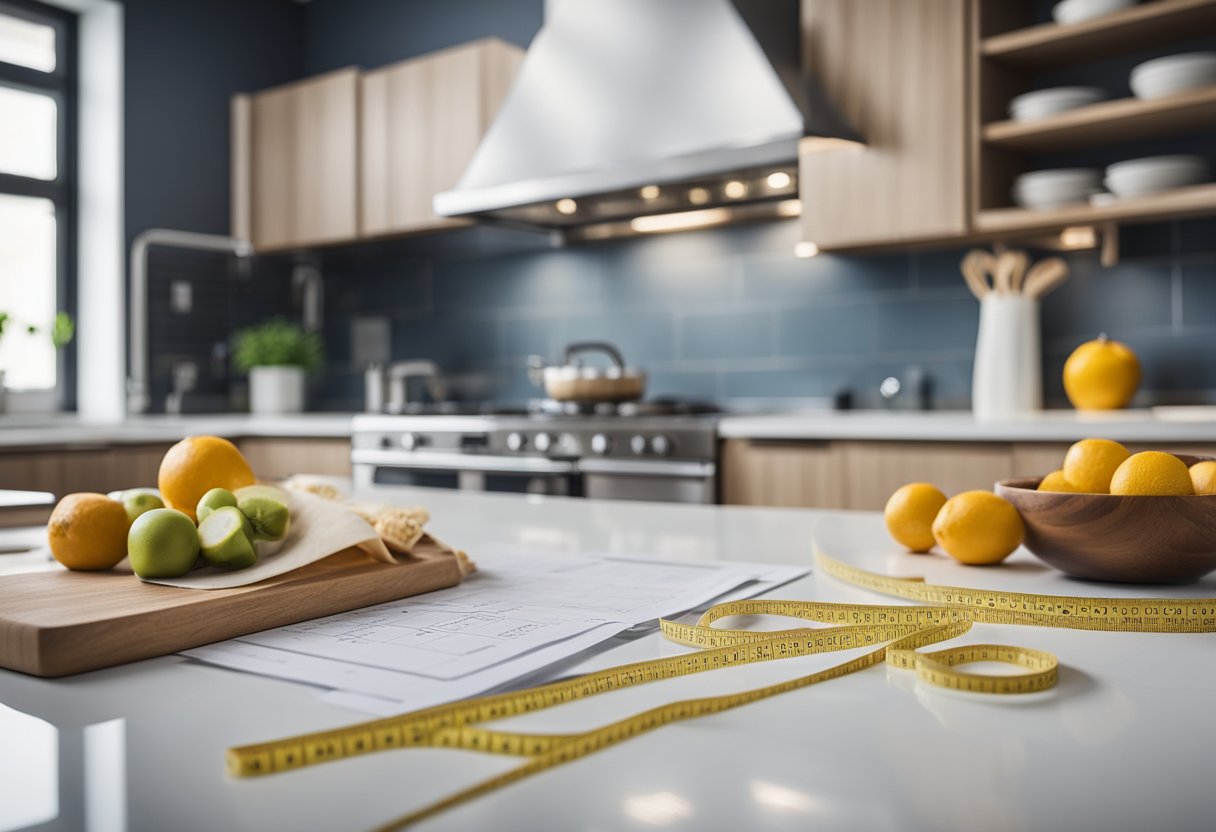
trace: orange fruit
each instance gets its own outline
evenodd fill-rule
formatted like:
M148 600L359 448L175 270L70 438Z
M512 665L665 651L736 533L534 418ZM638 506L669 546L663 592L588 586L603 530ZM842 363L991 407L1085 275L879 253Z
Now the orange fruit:
M169 449L161 463L158 476L158 487L167 506L182 512L197 522L196 508L203 495L213 488L222 488L232 491L256 483L250 464L232 442L222 438L213 436L192 436L182 440Z
M947 501L936 517L932 529L936 541L945 551L957 560L967 565L985 565L999 563L1015 550L1022 542L1024 530L1021 516L1013 505L999 496L988 491L969 491L958 494Z
M1098 339L1081 344L1066 361L1063 373L1064 388L1071 403L1079 410L1106 410L1123 408L1131 401L1140 383L1142 375L1141 366L1134 352L1124 344L1109 339L1101 334Z
M1147 451L1132 455L1117 468L1111 481L1110 493L1117 495L1170 496L1193 496L1195 492L1190 473L1184 463L1174 455L1158 451Z
M1067 479L1062 470L1057 470L1049 473L1043 478L1037 488L1038 491L1070 493L1079 493L1080 489L1072 485Z
M885 506L884 517L888 531L895 540L913 552L920 553L929 551L934 544L932 529L933 520L946 500L945 496L938 488L926 483L912 483L903 486L892 494Z
M64 496L52 512L47 528L49 545L54 558L68 568L74 570L92 571L110 569L127 555L127 535L130 522L123 504L100 493L75 493Z
M1083 439L1071 446L1066 454L1062 469L1065 479L1074 485L1076 490L1083 493L1109 493L1111 480L1115 471L1130 455L1126 448L1119 443L1108 439Z
M1189 472L1196 495L1216 495L1216 461L1200 461L1190 467Z

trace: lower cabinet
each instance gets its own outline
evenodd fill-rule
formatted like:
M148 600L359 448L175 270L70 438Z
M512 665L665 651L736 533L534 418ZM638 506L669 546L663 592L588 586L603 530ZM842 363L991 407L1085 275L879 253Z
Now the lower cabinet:
M76 449L54 449L8 453L0 452L0 489L47 491L59 496L75 492L105 492L137 486L155 486L160 462L169 444Z
M299 474L314 474L347 477L351 475L351 444L348 438L248 438L236 442L260 480L281 480Z
M46 491L58 497L75 492L106 492L140 486L156 487L160 463L171 442L89 448L51 448L43 450L0 451L0 489ZM302 473L341 476L350 476L350 441L345 438L247 438L237 442L260 479L276 480Z
M738 505L881 510L892 492L907 482L922 481L933 483L949 495L971 489L991 489L995 481L1017 477L1039 476L1059 468L1070 443L1008 443L857 441L834 441L830 442L729 439L723 442L721 457L721 499L724 504ZM1216 456L1216 445L1177 447L1165 445L1128 444L1130 452L1162 448Z
M837 508L847 508L847 490L845 486L843 455L830 443L735 440L727 440L722 447L722 502L735 505Z

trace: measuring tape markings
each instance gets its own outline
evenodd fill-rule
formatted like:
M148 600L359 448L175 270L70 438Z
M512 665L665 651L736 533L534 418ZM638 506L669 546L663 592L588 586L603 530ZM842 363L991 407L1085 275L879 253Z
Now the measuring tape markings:
M1121 599L1036 595L926 584L922 579L884 576L838 562L815 547L818 565L828 575L862 588L932 606L886 606L788 600L744 600L715 605L692 625L661 619L661 631L670 641L700 649L693 653L633 663L526 690L484 697L336 729L228 750L228 771L235 776L263 775L381 750L409 747L458 748L530 758L523 765L479 783L380 828L397 830L527 777L599 751L668 724L720 712L885 663L915 672L921 681L944 688L990 694L1015 694L1046 690L1057 682L1058 663L1054 654L1011 645L971 644L922 653L921 648L965 634L974 622L1129 632L1216 632L1216 599ZM794 679L748 691L668 703L585 732L565 734L534 734L490 730L477 725L525 714L619 689L723 668L876 645L880 647L852 660ZM737 630L713 627L713 622L737 615L769 615L796 618L834 626L771 631ZM1015 675L987 675L957 670L962 664L994 661L1015 665L1028 672Z

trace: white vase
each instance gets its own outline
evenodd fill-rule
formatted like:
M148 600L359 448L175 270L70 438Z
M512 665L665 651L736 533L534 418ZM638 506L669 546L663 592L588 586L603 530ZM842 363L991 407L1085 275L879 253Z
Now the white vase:
M981 302L981 312L973 375L972 402L974 415L979 420L999 420L1038 411L1042 408L1041 357L1038 304L1036 300L1017 294L988 294Z
M303 368L292 366L257 366L250 369L250 398L251 412L255 414L278 414L302 412L304 407L305 375Z

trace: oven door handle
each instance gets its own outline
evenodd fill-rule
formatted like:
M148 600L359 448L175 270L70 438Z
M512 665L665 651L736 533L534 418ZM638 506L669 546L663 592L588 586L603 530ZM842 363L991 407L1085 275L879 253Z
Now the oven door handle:
M716 466L711 462L655 460L635 460L590 458L579 461L579 470L584 473L593 474L645 476L708 479L715 476Z
M524 474L556 475L571 474L575 472L574 462L533 457L512 457L425 451L417 452L370 449L353 449L351 455L352 463L372 465L384 467L452 471L473 471Z

